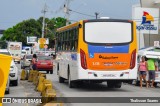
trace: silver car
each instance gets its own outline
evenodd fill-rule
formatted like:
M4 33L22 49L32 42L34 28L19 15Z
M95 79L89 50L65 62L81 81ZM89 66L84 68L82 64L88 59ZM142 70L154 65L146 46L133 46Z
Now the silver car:
M32 58L34 56L31 54L28 54L24 55L24 56L21 62L21 68L23 68L30 67Z

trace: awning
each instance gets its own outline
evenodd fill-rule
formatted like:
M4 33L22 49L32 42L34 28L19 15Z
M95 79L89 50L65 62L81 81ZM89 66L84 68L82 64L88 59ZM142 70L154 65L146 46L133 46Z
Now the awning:
M160 56L148 55L146 55L147 58L160 59Z

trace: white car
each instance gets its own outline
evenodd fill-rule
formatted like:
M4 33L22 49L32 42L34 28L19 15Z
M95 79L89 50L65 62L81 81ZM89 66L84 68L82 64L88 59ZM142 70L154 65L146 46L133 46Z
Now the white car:
M18 85L18 69L14 62L14 60L12 60L11 63L10 67L10 71L9 76L10 84L12 84L16 86ZM0 49L0 54L3 54L11 56L11 53L6 49Z
M26 50L22 50L21 53L21 60L24 56L25 55L27 54L27 51Z
M10 77L10 84L14 84L12 85L16 86L18 85L18 69L13 60L12 60L10 68L9 79Z
M31 54L28 54L24 55L24 56L21 62L21 68L23 68L30 67L32 58L34 56Z

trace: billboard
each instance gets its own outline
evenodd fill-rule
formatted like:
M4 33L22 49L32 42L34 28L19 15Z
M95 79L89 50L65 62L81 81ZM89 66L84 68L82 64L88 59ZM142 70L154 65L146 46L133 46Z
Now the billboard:
M49 44L49 38L44 38L45 40L44 44ZM42 38L38 38L38 44L40 44L40 39Z
M37 37L35 36L27 36L27 43L29 44L33 44L37 42Z
M137 25L137 31L140 31L141 33L148 34L158 34L158 31L159 27L158 29L159 19L159 8L146 8L137 7L133 8L133 20L136 21Z

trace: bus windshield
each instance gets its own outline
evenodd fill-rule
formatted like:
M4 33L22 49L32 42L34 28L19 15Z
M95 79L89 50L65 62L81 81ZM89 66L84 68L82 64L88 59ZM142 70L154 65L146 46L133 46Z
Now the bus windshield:
M89 23L85 23L85 37L84 37L86 42L91 43L128 43L132 41L132 30L131 30L132 28L131 23L117 22L87 22Z

